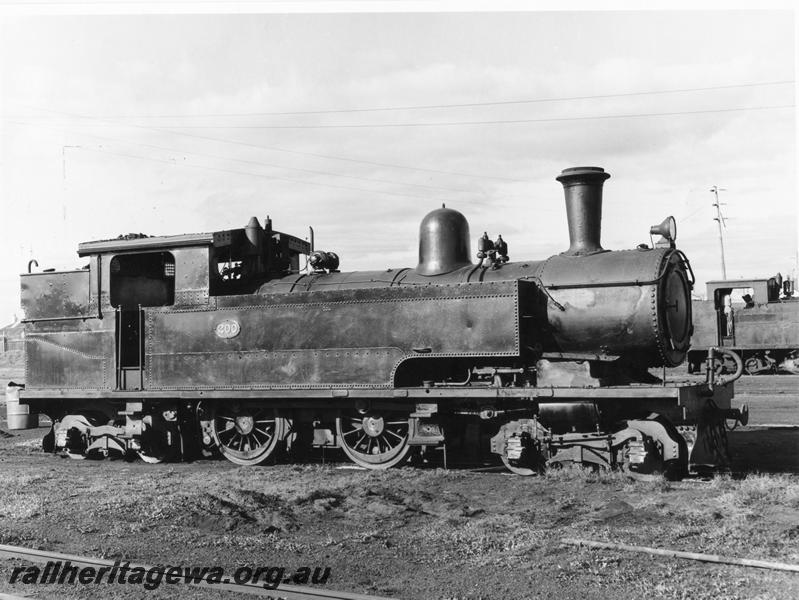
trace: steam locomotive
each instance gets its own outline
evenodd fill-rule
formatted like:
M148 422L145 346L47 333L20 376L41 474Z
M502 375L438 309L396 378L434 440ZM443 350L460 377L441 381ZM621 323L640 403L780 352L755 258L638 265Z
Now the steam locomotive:
M269 217L263 227L254 216L244 229L158 237L136 235L79 244L78 253L89 265L77 271L22 274L21 300L25 316L26 387L9 389L9 407L51 417L54 426L42 441L45 450L77 458L137 454L148 462L187 459L216 451L235 464L254 465L286 452L301 453L313 448L340 448L354 463L369 469L388 469L412 455L494 456L517 474L534 474L547 467L573 463L626 470L641 476L663 473L676 479L695 469L725 465L729 458L723 442L724 419L745 420L745 413L731 407L731 379L715 379L712 368L705 383L666 382L665 369L682 363L690 345L692 269L675 245L676 225L671 217L649 232L662 236L655 245L611 252L600 247L602 191L609 174L597 166L566 169L557 178L565 190L570 247L544 260L509 261L507 242L484 235L477 240L477 262L471 262L469 225L461 213L442 206L421 220L417 267L341 273L337 254L314 249L307 240L273 230ZM663 378L651 374L662 366Z
M720 346L738 354L743 362L744 373L749 375L778 373L799 374L799 299L794 294L794 281L789 278L784 279L779 273L771 278L711 281L707 283L707 300L694 301L694 318L695 330L687 360L689 372L698 372L703 368L705 355L710 347ZM714 367L720 372L732 371L735 367L728 355L717 357Z

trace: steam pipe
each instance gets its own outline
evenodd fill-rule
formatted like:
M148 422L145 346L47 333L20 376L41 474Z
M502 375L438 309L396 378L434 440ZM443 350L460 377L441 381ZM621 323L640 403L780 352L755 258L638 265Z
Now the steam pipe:
M718 347L711 347L708 351L708 356L706 360L706 373L708 389L712 391L715 386L724 386L735 381L741 377L743 373L743 363L741 358L736 352L726 349ZM736 367L735 373L727 377L716 377L715 368L715 358L716 354L725 355L732 359Z

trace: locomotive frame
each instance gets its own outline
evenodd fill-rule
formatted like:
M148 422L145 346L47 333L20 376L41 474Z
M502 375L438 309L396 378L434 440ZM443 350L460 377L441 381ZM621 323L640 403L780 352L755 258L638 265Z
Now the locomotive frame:
M692 274L686 257L675 248L673 226L652 228L663 236L656 246L609 252L600 246L602 187L609 175L596 166L567 169L557 178L565 189L570 241L569 250L542 261L510 262L505 240L478 239L478 264L470 259L468 224L461 213L442 207L426 216L420 228L420 259L417 267L341 274L336 253L315 250L308 241L273 230L269 217L263 227L254 216L244 229L161 237L131 236L80 244L77 254L90 260L84 270L22 274L22 305L25 312L26 388L13 390L10 400L49 416L55 425L43 441L44 449L74 457L139 454L145 461L182 460L217 451L237 465L260 464L283 450L300 453L311 447L337 447L361 467L383 469L403 462L411 451L440 447L461 457L489 453L518 474L533 474L548 466L572 463L627 470L641 476L662 473L677 479L691 470L723 466L730 462L723 433L726 418L745 420L745 414L731 407L733 387L729 379L717 380L711 368L706 383L666 382L665 367L682 363L690 343ZM650 369L663 366L664 378L655 377Z

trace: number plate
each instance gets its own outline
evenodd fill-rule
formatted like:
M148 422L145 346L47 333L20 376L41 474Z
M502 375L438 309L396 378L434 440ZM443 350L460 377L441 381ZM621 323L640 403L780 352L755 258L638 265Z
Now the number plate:
M219 338L228 339L236 337L241 332L241 327L238 321L234 320L224 320L216 325L214 332Z

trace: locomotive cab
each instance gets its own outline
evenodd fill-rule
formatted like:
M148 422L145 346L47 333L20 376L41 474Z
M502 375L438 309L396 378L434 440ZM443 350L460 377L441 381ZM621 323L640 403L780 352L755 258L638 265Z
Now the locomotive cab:
M81 243L78 249L79 256L88 258L89 264L81 270L60 272L51 271L23 274L21 278L21 300L28 337L26 378L29 386L54 389L75 388L130 390L143 390L148 349L145 345L145 327L150 309L170 307L207 307L213 297L251 293L267 280L299 269L300 254L310 254L310 243L272 229L268 218L264 229L253 216L246 228L209 233L151 237L140 234L128 234L115 239Z

